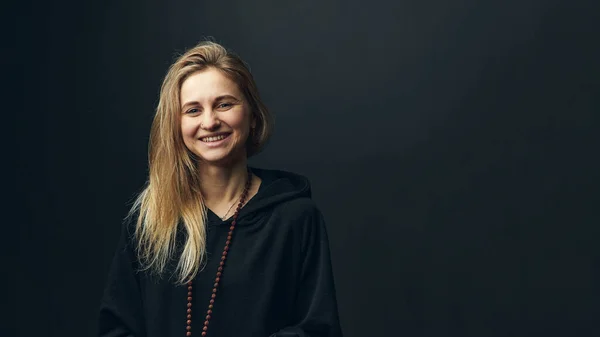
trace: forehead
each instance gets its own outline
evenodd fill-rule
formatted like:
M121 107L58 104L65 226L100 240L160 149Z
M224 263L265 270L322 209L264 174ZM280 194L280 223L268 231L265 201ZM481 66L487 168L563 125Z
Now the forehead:
M241 93L238 85L233 81L219 71L219 70L212 68L211 68L190 74L182 84L180 90L181 103L184 104L188 101L209 102L220 96L227 95L231 95L239 99L241 98Z

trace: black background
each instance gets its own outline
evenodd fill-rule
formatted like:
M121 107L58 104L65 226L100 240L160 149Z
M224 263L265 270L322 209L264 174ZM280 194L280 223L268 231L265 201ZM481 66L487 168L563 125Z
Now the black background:
M162 79L174 57L205 37L212 37L242 56L250 65L266 103L276 115L276 133L266 151L252 160L252 165L295 171L311 178L315 198L327 219L342 325L346 336L591 336L600 332L600 261L598 217L598 134L591 121L599 112L600 46L599 11L596 1L390 1L312 1L137 1L25 2L5 10L13 33L6 41L4 74L9 76L6 100L4 154L10 168L2 249L8 260L2 271L9 281L2 336L93 336L101 293L123 216L146 180L148 134Z

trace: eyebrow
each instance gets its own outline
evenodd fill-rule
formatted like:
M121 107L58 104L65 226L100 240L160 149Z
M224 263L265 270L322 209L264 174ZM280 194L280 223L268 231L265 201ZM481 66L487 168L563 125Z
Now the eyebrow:
M223 100L228 99L232 99L236 101L240 101L239 99L234 96L229 94L224 94L226 95L221 95L216 97L214 100L214 102L222 101ZM197 101L189 101L184 104L183 104L181 108L182 110L187 106L199 105L199 102Z

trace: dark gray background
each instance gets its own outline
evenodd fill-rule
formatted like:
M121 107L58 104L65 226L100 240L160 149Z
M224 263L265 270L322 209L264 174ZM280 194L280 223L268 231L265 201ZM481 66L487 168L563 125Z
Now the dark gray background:
M5 84L18 92L6 96L10 143L5 152L13 169L6 182L8 205L2 256L15 257L5 264L9 309L3 317L1 336L92 336L101 293L123 215L146 179L147 139L160 84L175 56L208 35L241 55L250 65L266 103L276 115L276 133L266 151L251 162L257 166L290 170L307 175L313 183L314 196L327 219L343 329L347 336L589 336L599 332L600 264L598 216L598 136L591 119L599 113L599 11L595 1L351 1L133 1L29 2L6 10L15 33L7 40L5 73L16 78Z

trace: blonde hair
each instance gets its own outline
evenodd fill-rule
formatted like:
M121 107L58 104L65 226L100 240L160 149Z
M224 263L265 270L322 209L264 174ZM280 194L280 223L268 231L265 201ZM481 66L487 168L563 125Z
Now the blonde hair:
M210 68L216 69L237 84L249 103L256 125L247 142L247 155L252 156L262 149L270 136L272 128L272 117L261 99L256 85L247 65L237 56L227 50L223 46L211 41L204 41L184 53L171 65L162 83L159 101L152 125L149 143L149 175L147 185L137 197L129 214L131 218L135 213L137 217L135 232L138 259L143 269L162 275L171 259L180 253L174 275L178 283L185 283L193 279L202 268L206 254L206 210L199 187L199 179L197 170L198 160L185 146L182 138L180 120L180 89L182 84L191 74ZM177 230L181 224L185 239L182 247L176 247Z

